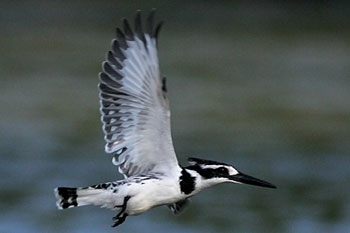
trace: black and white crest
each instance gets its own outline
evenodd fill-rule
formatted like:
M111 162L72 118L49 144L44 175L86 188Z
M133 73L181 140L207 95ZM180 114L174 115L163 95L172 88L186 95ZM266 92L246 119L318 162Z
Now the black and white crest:
M189 158L188 160L191 165L185 168L195 171L200 174L203 179L220 178L226 178L230 175L233 175L238 173L238 171L232 166L225 163L213 161L211 160L207 160L196 158Z
M223 165L230 166L230 165L225 163L209 160L202 159L196 158L190 157L192 158L188 158L189 163L192 165Z

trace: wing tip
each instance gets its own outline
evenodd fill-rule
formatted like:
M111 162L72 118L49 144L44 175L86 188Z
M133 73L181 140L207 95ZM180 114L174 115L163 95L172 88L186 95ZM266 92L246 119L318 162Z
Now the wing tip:
M121 48L120 44L117 39L113 39L111 43L112 43L112 50L117 58L122 62L126 59L126 57L122 51Z
M125 50L128 48L127 41L126 43L126 38L124 33L118 26L116 29L116 33L117 39L119 43L119 47Z
M160 32L164 23L163 19L162 21L159 22L156 27L154 35L154 37L158 42L159 34Z
M115 54L111 51L111 50L107 52L105 60L107 61L116 67L117 67L118 70L122 69L123 67L122 63L119 60Z
M122 19L123 24L124 32L127 40L134 40L134 34L127 19L125 18Z
M115 54L119 60L124 61L125 57L123 53L120 49L126 50L128 47L127 41L135 40L135 36L139 39L144 42L145 47L147 48L146 43L145 34L148 34L152 38L154 38L157 42L159 35L160 31L165 21L161 21L155 25L154 22L155 14L157 10L156 8L151 8L150 12L146 20L145 31L143 30L141 12L142 12L139 8L136 12L134 23L134 31L125 17L121 19L123 27L123 30L117 26L116 31L116 39L112 39L112 47Z
M156 10L156 8L152 8L148 16L147 20L146 29L146 33L152 37L153 33L154 19L155 14Z

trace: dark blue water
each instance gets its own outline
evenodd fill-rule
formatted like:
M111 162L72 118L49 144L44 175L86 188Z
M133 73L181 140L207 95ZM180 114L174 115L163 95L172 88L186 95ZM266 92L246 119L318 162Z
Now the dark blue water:
M12 233L57 232L306 232L350 232L349 166L350 162L350 30L346 27L349 17L347 3L337 2L327 5L314 2L309 4L274 4L227 2L210 3L188 2L166 3L154 1L142 4L122 2L78 2L74 3L25 1L13 2L0 2L0 53L0 232ZM162 73L167 76L172 112L172 132L179 161L185 166L187 157L201 157L233 164L243 172L270 181L278 186L277 191L242 185L220 185L196 196L184 214L175 217L164 207L158 207L136 217L131 217L117 230L111 228L113 212L95 207L85 207L63 211L56 210L53 189L57 186L84 186L122 178L103 150L104 142L99 118L97 90L97 73L121 17L131 16L137 8L149 9L153 6L157 7L159 16L167 21L160 37L160 60Z

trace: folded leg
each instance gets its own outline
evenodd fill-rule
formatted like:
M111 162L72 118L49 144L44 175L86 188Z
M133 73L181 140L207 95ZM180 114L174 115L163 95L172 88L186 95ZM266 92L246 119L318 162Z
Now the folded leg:
M115 220L114 225L113 223L112 227L115 227L123 223L128 215L128 214L125 213L125 211L127 207L127 203L130 198L130 196L126 196L125 198L124 196L123 204L121 205L114 206L117 208L121 208L120 212L114 217L113 216L113 220Z

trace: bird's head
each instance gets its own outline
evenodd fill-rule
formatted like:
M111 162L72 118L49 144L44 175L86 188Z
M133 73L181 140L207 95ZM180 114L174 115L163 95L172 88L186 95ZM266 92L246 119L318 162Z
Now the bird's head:
M276 186L270 183L256 178L245 174L237 170L234 166L227 164L219 162L214 161L195 158L189 158L188 160L191 165L186 169L193 170L199 174L207 185L210 186L217 184L226 182L242 184L247 184L264 187L271 188L276 188Z

